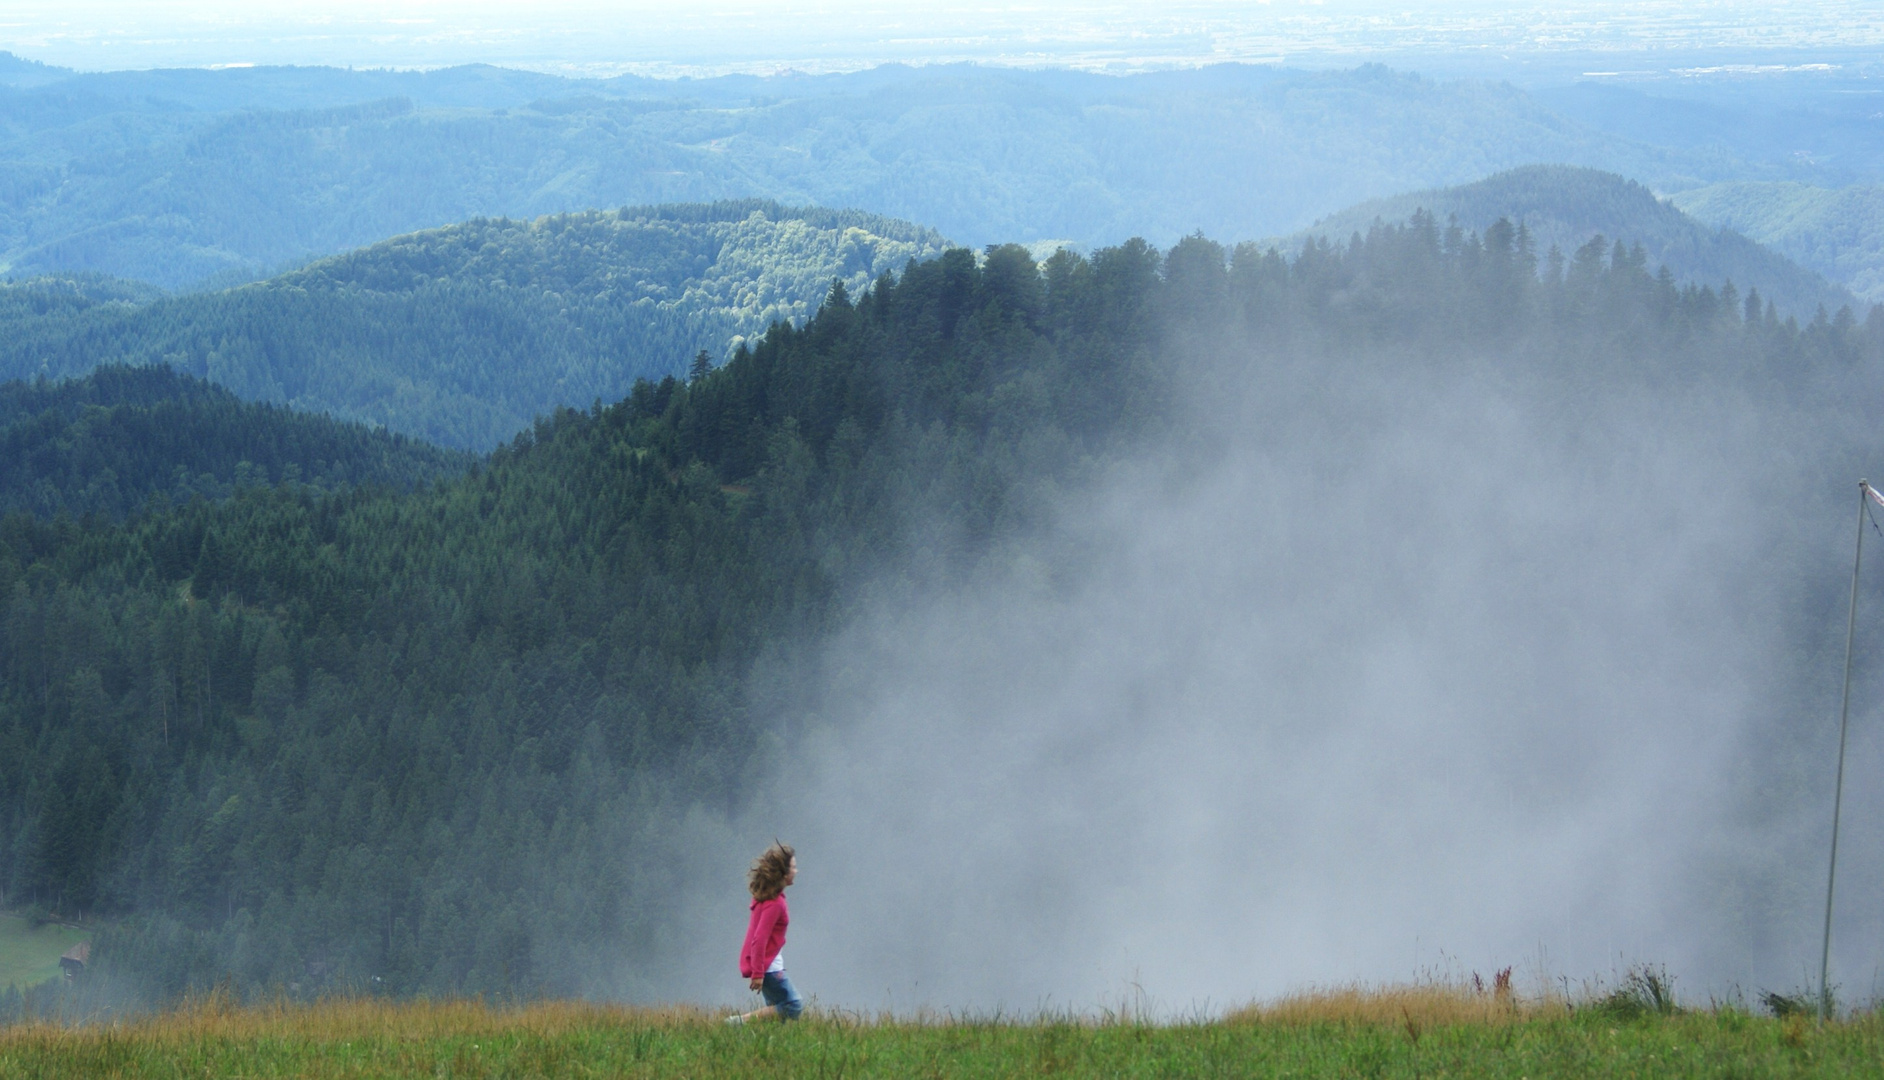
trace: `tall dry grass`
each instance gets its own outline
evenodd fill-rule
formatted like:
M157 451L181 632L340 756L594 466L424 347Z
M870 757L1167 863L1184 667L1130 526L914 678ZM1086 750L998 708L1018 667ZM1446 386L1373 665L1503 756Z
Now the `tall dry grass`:
M1399 1026L1419 1029L1462 1025L1495 1026L1568 1015L1571 1003L1557 996L1525 997L1513 992L1507 976L1492 987L1451 982L1387 985L1360 984L1303 990L1266 1002L1253 1004L1226 1014L1225 1022L1291 1025L1330 1024Z

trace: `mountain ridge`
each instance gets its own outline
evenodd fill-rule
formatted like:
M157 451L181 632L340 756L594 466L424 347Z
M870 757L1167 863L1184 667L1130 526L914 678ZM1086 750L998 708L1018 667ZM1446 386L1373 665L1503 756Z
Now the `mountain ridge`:
M1130 77L948 65L929 68L883 67L850 75L578 80L484 67L417 73L282 69L94 73L35 89L0 89L0 260L16 275L89 269L181 289L221 274L269 268L479 216L532 217L604 206L649 205L759 196L794 204L848 206L929 225L968 245L1063 238L1089 249L1138 236L1166 244L1197 229L1234 240L1291 232L1340 205L1399 191L1459 183L1532 161L1565 161L1624 172L1652 183L1690 186L1724 178L1791 178L1796 171L1637 143L1562 117L1507 83L1432 79L1374 64L1338 72L1232 65Z
M1317 221L1313 226L1278 242L1294 248L1313 236L1341 243L1379 220L1398 223L1423 208L1444 224L1449 217L1464 227L1481 232L1501 218L1526 226L1540 256L1554 244L1565 258L1596 236L1644 247L1650 267L1666 265L1678 281L1718 288L1730 279L1742 293L1755 287L1785 315L1808 320L1821 305L1829 311L1862 305L1851 292L1739 233L1707 227L1637 182L1615 174L1568 166L1528 166L1501 172L1469 184L1412 192L1364 202Z

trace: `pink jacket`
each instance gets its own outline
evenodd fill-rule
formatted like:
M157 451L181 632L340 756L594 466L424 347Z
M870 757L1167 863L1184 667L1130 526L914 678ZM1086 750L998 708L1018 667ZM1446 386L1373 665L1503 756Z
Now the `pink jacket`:
M749 979L762 976L782 948L785 941L789 915L783 894L775 898L763 901L752 900L749 924L740 956L740 975Z

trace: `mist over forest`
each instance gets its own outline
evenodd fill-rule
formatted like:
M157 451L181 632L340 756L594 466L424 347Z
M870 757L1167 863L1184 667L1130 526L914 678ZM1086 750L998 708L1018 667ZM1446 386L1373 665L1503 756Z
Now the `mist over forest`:
M776 836L798 845L791 971L822 1004L865 1010L1085 1010L1130 998L1159 1016L1196 1015L1303 987L1515 966L1528 986L1662 963L1699 993L1801 988L1816 976L1856 482L1873 468L1884 359L1876 189L1884 180L1872 66L1741 76L1546 81L1239 63L1122 75L962 64L683 79L567 76L500 67L78 71L0 56L0 401L0 913L85 927L93 948L82 979L0 987L0 1021L73 999L140 1007L219 985L250 997L338 992L727 1003L749 859ZM1861 578L1833 971L1847 1000L1870 1000L1884 962L1884 784L1882 585Z

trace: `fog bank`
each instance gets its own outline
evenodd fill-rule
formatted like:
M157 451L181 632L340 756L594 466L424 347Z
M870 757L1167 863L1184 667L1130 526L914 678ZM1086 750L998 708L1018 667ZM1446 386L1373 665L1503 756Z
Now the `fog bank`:
M1849 477L1823 475L1824 423L1735 390L1569 385L1492 362L1232 358L1230 377L1197 396L1185 426L1059 507L1055 523L976 587L878 605L830 645L814 734L778 766L740 837L794 841L803 863L787 956L796 983L823 1004L859 1009L1088 1009L1129 1000L1169 1013L1220 1007L1313 985L1517 966L1524 982L1606 975L1637 961L1666 963L1684 991L1798 987L1816 963L1837 675L1849 548ZM1880 758L1867 714L1855 706L1836 980L1867 996L1877 963L1877 808L1861 778Z

